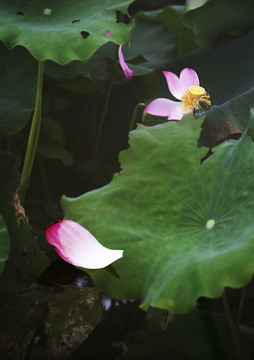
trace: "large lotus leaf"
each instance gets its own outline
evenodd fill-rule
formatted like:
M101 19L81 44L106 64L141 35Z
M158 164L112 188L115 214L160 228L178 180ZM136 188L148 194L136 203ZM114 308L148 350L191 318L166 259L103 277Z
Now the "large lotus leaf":
M37 68L38 66L33 58L25 49L18 47L12 50L9 50L0 42L0 80L0 126L7 134L15 134L24 127L29 120L34 106L37 81Z
M220 34L229 32L240 33L253 28L254 22L253 18L254 8L254 4L252 0L246 0L242 2L238 0L209 0L204 5L197 8L191 8L192 1L189 1L189 8L187 5L185 14L183 18L183 23L194 31L196 35L196 41L201 46L207 46Z
M145 300L142 306L145 310L151 304L157 307L167 309L173 313L185 313L195 306L197 298L203 296L215 298L221 295L225 286L236 288L244 285L249 281L254 270L254 225L253 220L254 202L253 198L254 154L254 145L246 132L239 141L232 140L217 147L216 154L207 159L201 167L200 159L204 154L205 149L197 149L196 144L201 121L187 118L179 122L169 122L152 127L138 126L137 130L130 133L130 148L120 154L122 171L114 176L110 184L75 199L62 198L62 204L66 218L76 221L84 226L106 247L125 250L123 258L114 263L115 277L105 269L89 272L98 287L113 297L120 298L141 298Z
M162 9L146 12L139 12L138 15L147 21L153 22L155 21L160 23L165 24L170 31L174 38L175 44L178 50L178 54L181 55L188 52L192 50L197 46L194 40L194 35L193 31L183 26L182 21L182 15L184 11L184 5L180 6L167 6Z
M124 46L123 51L126 61L131 60L131 62L138 62L144 66L149 67L159 67L168 62L168 61L176 56L174 39L172 35L168 29L164 24L155 22L151 22L137 17L135 21L136 21L136 27L132 30L131 47Z
M198 74L201 86L205 88L210 95L212 104L212 108L206 112L206 116L199 141L200 146L212 147L226 138L235 134L241 134L246 128L248 123L250 106L254 106L254 74L253 70L254 42L254 30L243 36L238 38L230 36L221 36L211 47L204 49L198 49L169 63L161 70L166 70L171 71L179 75L182 69L186 67L194 69ZM162 97L171 98L164 76L161 80L161 85L155 97ZM172 96L171 99L175 100Z
M134 25L116 22L116 17L117 11L126 13L131 0L105 0L107 1L93 0L80 1L72 0L36 0L32 2L28 0L21 1L17 0L11 2L7 0L1 0L0 29L0 39L10 48L20 45L26 47L29 51L37 60L41 61L49 59L63 65L73 60L88 60L98 48L109 41L119 44L127 42L130 36L129 32ZM110 37L105 34L106 29L112 33Z
M5 266L5 263L8 258L10 247L10 241L9 236L6 225L2 216L0 214L0 276Z

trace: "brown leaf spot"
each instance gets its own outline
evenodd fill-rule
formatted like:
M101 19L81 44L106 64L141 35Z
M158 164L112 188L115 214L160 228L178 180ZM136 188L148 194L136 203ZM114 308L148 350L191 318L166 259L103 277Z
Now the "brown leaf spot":
M84 39L89 38L87 37L91 34L89 32L85 31L81 31L80 33Z

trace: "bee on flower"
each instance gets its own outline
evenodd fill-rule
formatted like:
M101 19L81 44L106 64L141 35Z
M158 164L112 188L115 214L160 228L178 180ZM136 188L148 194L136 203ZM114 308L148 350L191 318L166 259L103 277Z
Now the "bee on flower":
M184 115L188 113L193 112L195 117L197 112L203 111L202 105L209 106L211 105L210 97L204 88L200 86L199 81L198 74L192 69L186 68L180 73L180 77L171 72L163 71L165 77L168 85L169 90L174 97L180 101L176 102L165 98L158 98L154 100L145 108L145 112L152 115L161 116L167 116L168 120L181 120Z

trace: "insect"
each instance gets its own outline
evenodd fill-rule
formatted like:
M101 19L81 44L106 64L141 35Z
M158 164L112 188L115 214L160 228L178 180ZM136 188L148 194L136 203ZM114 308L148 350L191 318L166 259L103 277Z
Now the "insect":
M194 107L193 109L193 113L194 119L197 119L201 117L210 106L210 104L208 102L204 101L199 101L199 107L197 108ZM203 106L205 106L205 110L204 108Z

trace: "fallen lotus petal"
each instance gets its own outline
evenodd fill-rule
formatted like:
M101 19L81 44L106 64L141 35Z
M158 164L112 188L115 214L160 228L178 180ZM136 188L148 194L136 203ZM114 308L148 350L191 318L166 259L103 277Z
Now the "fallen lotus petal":
M119 60L120 64L125 75L127 79L131 79L132 75L133 77L134 70L131 70L127 65L125 62L122 51L122 45L120 45L119 48L118 52Z
M111 31L110 30L106 30L105 33L106 36L111 36Z
M97 269L106 267L123 256L123 250L112 250L107 248L100 244L92 234L81 225L71 220L64 219L47 227L46 230L46 238L49 243L54 246L59 255L66 261L76 266L91 269Z
M199 79L197 73L192 69L186 68L182 70L179 79L175 74L171 72L164 71L163 73L165 77L170 91L173 96L182 101L178 102L163 98L159 98L154 100L146 107L145 112L146 112L152 115L161 116L167 116L169 120L181 120L184 115L193 111L196 112L203 111L202 103L207 106L211 106L210 97L203 87L199 86Z

